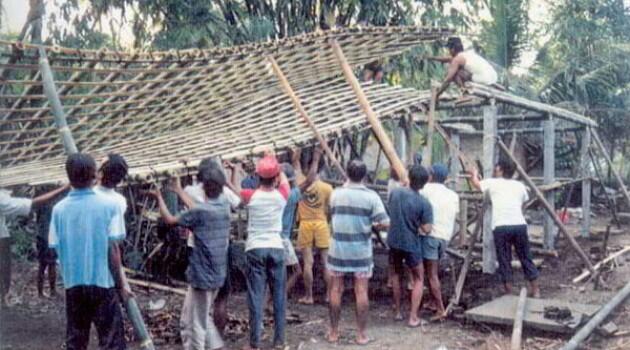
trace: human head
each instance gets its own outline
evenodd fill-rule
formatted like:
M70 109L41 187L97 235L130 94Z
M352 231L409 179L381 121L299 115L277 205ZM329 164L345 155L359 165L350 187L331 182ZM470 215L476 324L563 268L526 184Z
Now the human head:
M429 173L426 168L420 165L413 165L409 170L408 174L409 174L410 187L416 191L422 189L427 182L429 178Z
M114 188L121 182L122 182L127 175L128 171L128 166L125 160L121 155L112 153L109 154L107 159L101 166L99 170L100 177L101 183L104 187L110 188Z
M447 41L446 46L449 50L450 53L453 57L464 50L462 42L460 38L458 37L449 37Z
M203 175L206 174L206 170L213 169L220 169L220 167L219 163L215 161L212 157L209 157L202 159L198 166L197 180L203 183Z
M354 159L349 162L346 170L348 177L351 182L359 183L363 181L367 173L367 168L364 162L359 159Z
M81 153L75 153L68 156L65 166L67 175L70 183L73 188L80 189L87 188L92 186L96 177L96 164L94 160L90 155Z
M204 167L199 169L198 178L202 183L204 191L207 197L211 199L217 198L223 192L223 188L226 182L226 177L222 170L218 167Z
M281 164L282 171L285 175L288 181L292 187L296 185L295 184L296 177L294 168L288 163L287 164L286 162Z
M280 173L281 169L279 164L277 160L274 156L266 156L259 160L256 166L256 173L260 179L260 185L265 186L270 186L274 185L277 177Z
M494 172L494 177L502 177L507 179L511 179L513 177L515 170L515 165L512 161L508 159L503 158L498 161L498 162L495 167Z
M431 174L432 182L438 183L442 183L443 184L446 180L448 176L448 169L445 164L439 163L435 163L431 168Z

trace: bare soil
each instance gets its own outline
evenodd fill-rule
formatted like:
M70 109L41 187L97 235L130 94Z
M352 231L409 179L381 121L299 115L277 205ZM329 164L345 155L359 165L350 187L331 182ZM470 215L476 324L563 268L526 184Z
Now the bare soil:
M391 311L391 294L381 271L370 285L371 302L369 332L374 341L366 346L354 346L354 307L350 280L344 297L341 330L343 336L338 344L329 344L324 340L328 318L326 305L321 302L321 284L316 306L298 305L296 295L292 296L288 306L287 349L441 349L508 349L512 328L469 322L456 315L441 323L428 323L430 314L425 312L422 316L428 321L419 328L411 329L406 327L404 322L394 322ZM0 349L12 350L31 349L64 349L65 313L63 297L41 299L37 297L35 285L36 264L32 262L16 262L14 268L11 307L0 312ZM546 257L541 269L541 288L543 297L586 303L605 304L630 278L630 253L618 260L618 267L606 269L604 274L605 286L596 291L592 282L575 285L570 281L581 272L581 263L564 239L559 239L559 259ZM178 318L183 300L181 296L150 290L134 288L158 349L179 349ZM630 349L630 304L619 307L610 319L618 325L621 336L604 337L594 334L584 345L583 349ZM228 348L239 348L247 342L247 309L244 291L233 293L229 303L230 319L226 337ZM500 295L500 289L492 276L483 275L480 271L472 271L469 275L463 297L463 307L468 308L479 305ZM524 349L558 349L569 337L526 329L524 335ZM626 229L626 233L610 236L609 249L615 250L630 243L630 236ZM586 253L597 253L602 244L600 239L578 239ZM442 277L445 299L449 298L453 288L451 274L446 270ZM156 311L148 311L149 300L166 300L166 308ZM271 320L269 316L265 323L265 346L271 346ZM377 265L385 266L387 260L381 255L377 260ZM517 288L523 285L522 274L517 272ZM136 348L129 328L130 349ZM94 333L90 349L97 349ZM593 262L601 259L600 254L592 254ZM532 234L536 235L539 229L532 227ZM577 226L573 225L572 230L577 232ZM595 226L593 231L601 230Z

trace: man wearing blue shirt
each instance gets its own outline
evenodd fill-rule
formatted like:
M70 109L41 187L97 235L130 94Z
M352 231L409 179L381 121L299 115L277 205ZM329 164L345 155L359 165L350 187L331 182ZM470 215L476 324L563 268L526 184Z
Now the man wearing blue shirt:
M418 192L424 187L429 177L428 171L420 165L414 165L409 171L410 187L400 187L393 190L390 195L388 204L391 222L387 239L387 243L390 248L390 253L394 268L392 279L395 319L402 320L401 307L401 292L400 279L403 269L403 263L412 271L413 287L411 294L411 308L408 323L409 327L418 327L421 323L417 313L422 299L424 270L422 265L423 260L422 235L430 233L432 228L433 220L433 214L430 202Z
M122 314L119 301L119 296L126 300L131 294L124 286L121 273L121 258L118 242L124 239L126 234L123 215L118 204L105 196L96 193L92 188L96 175L96 164L89 155L77 153L69 156L66 162L66 170L72 189L67 196L53 208L49 236L49 246L55 249L59 258L66 296L67 331L66 340L68 350L87 349L91 324L94 323L98 333L100 349L126 349L124 334Z

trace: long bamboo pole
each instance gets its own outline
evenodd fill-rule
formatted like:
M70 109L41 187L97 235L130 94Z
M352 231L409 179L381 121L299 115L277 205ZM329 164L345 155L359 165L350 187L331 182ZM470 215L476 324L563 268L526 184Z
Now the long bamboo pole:
M556 214L545 198L543 193L537 188L535 184L503 142L502 140L498 139L497 143L499 147L514 163L517 171L521 177L532 190L534 194L557 226L560 232L564 235L586 265L588 270L596 277L596 270L588 257L573 237L568 231L565 225L561 221ZM584 213L584 215L588 215L590 213Z
M427 122L426 145L426 150L424 158L424 162L427 166L431 166L432 162L433 144L433 140L435 121L435 111L437 95L436 89L432 87L431 92L431 97Z
M342 165L340 164L315 124L307 113L302 104L301 101L292 88L289 82L273 56L267 56L267 58L271 64L274 72L276 75L284 91L291 99L296 109L301 117L311 130L320 144L326 154L340 173L347 179L347 176Z
M366 116L368 121L371 126L375 136L394 170L397 174L402 183L408 183L408 178L406 169L402 161L397 154L392 142L386 133L377 115L372 108L367 98L351 68L338 42L333 39L330 44L334 53L347 81L351 86Z
M594 128L590 128L591 135L597 146L600 151L604 157L610 168L621 190L629 205L630 205L630 194L627 189L618 171L614 168L612 160L606 150L597 132Z
M42 74L43 88L46 95L49 100L52 112L54 116L55 124L61 136L65 151L69 154L76 153L78 152L76 145L71 132L68 126L65 114L55 86L53 74L44 48L39 48L39 68Z
M514 323L513 327L513 331L511 341L511 350L521 350L522 339L523 321L525 314L527 298L527 289L523 287L520 292L519 298L518 300Z

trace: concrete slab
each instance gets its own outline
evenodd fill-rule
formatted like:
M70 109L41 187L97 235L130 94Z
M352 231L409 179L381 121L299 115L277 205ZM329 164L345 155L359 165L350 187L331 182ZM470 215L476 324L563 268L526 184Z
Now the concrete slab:
M573 333L580 324L584 322L598 311L602 307L598 305L582 304L559 300L527 298L526 309L524 320L524 326L546 331L561 333ZM465 312L465 318L479 322L508 325L513 325L518 300L518 296L509 295L505 295ZM566 324L550 319L544 318L544 307L554 306L561 308L565 307L570 309L573 316L573 320Z

